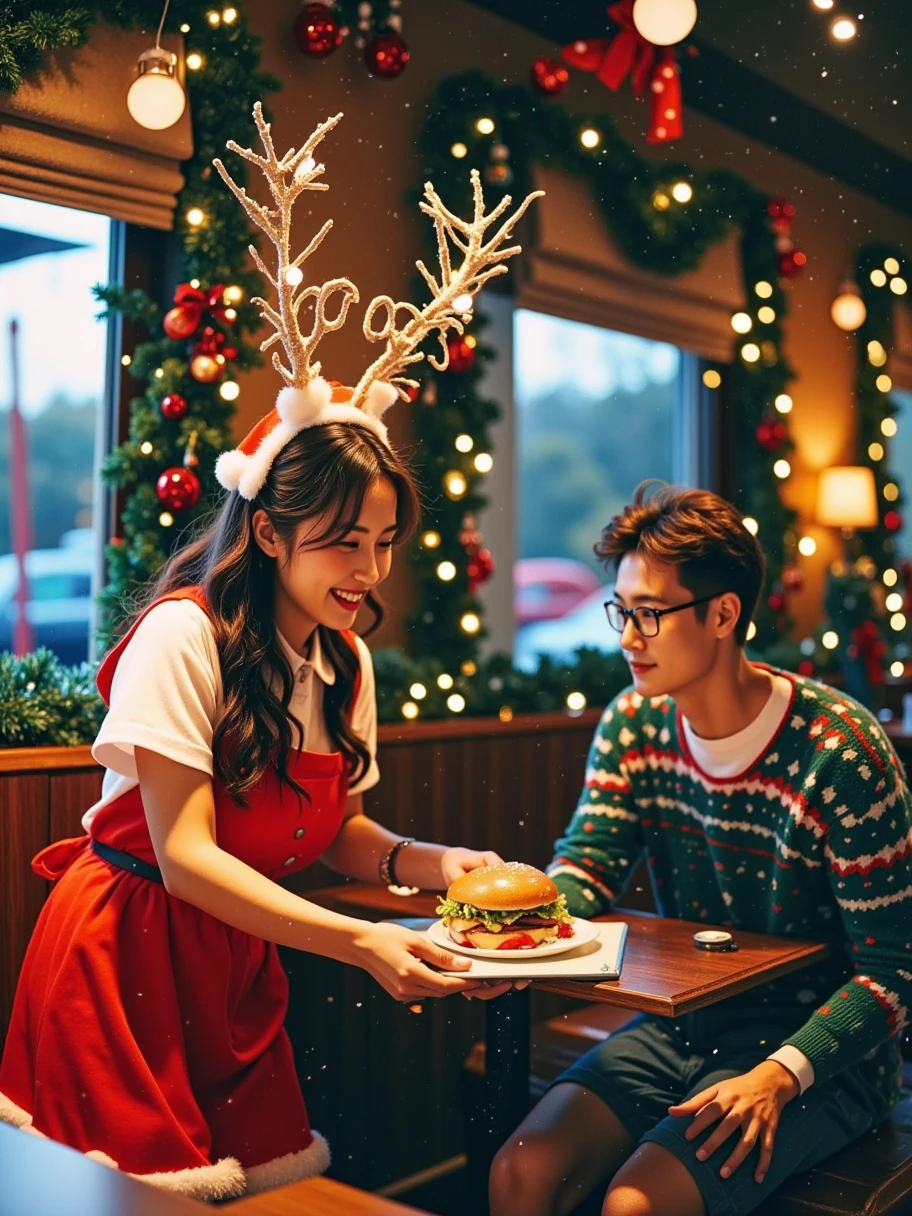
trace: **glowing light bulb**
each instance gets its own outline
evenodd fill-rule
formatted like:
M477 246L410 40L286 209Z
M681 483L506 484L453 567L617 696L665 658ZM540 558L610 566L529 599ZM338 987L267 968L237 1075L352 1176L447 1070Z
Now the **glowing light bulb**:
M566 698L566 704L568 709L575 712L581 712L586 706L587 700L584 694L577 691L573 691L568 694Z
M855 23L851 18L843 17L835 20L831 26L830 31L833 38L839 42L846 42L852 39L857 32Z
M475 124L476 131L480 134L485 135L489 135L493 133L495 129L495 122L489 117L480 117Z
M881 287L885 285L887 281L887 276L884 271L878 268L873 270L870 274L870 280L873 285L877 287Z
M722 379L720 373L714 369L710 369L703 373L702 381L705 386L710 389L716 389L721 386Z
M869 458L873 461L880 461L884 456L885 451L883 445L878 442L873 442L869 445L868 452Z
M132 362L132 357L128 354L124 354L121 358L121 364L125 367L129 366Z
M432 530L430 530L423 533L421 539L421 543L423 547L431 549L439 547L441 540L440 534Z
M490 472L494 463L492 455L488 453L482 452L476 455L473 462L476 471L482 474L486 474Z
M402 704L401 709L402 716L409 720L415 719L419 714L419 706L413 701L407 701Z
M755 622L751 621L749 625L748 630L746 636L746 641L751 641L757 634L757 627Z
M204 222L205 216L204 212L198 207L193 207L188 210L186 214L186 219L188 224L193 227L198 227Z
M904 675L905 669L905 664L901 661L897 660L892 663L890 667L890 674L895 678L900 678Z
M220 385L219 394L222 399L226 401L233 401L238 398L240 391L240 387L236 381L227 380Z
M284 276L285 282L291 286L296 286L302 282L304 277L303 272L298 266L291 266L285 271Z
M144 455L150 455L153 451L153 444L149 441L143 441L140 445L139 451Z
M906 294L908 287L906 280L900 277L895 277L890 280L890 288L893 293L897 295L902 295Z
M436 572L439 579L446 582L450 581L456 576L456 566L450 561L441 561L436 568Z
M598 147L601 141L601 136L599 132L593 128L589 127L584 129L579 136L580 142L583 147L590 150Z
M459 713L463 711L465 707L465 700L461 694L457 693L452 693L447 699L447 707L454 713Z
M898 573L895 569L889 568L883 572L882 579L885 585L889 587L895 586L898 581Z
M457 159L463 159L467 155L468 149L465 143L457 142L452 145L450 150L453 157Z
M751 330L753 323L751 318L746 312L736 312L731 318L731 327L736 333L745 334Z
M173 525L174 519L172 515L168 512L162 512L157 519L161 527L169 527Z
M444 691L451 689L454 684L454 680L452 676L447 673L442 673L437 678L436 682L439 688Z
M892 388L892 380L890 376L884 373L876 377L875 385L878 390L883 393L889 393Z
M679 181L673 185L671 192L672 196L677 203L686 204L693 198L693 190L690 184L685 181Z
M474 443L473 437L463 432L457 436L454 442L456 449L462 453L466 453L472 450Z
M466 313L471 311L473 306L473 298L471 294L467 292L456 296L452 303L453 312L462 313Z
M746 343L741 349L740 353L743 360L747 363L754 363L758 361L760 356L760 348L754 343Z
M800 555L809 557L813 556L817 549L817 544L815 539L810 536L803 536L798 543L798 548Z
M461 498L465 493L468 487L465 477L459 471L451 470L446 475L444 479L444 486L447 493L451 498L456 499Z
M761 306L758 310L757 316L760 322L768 325L773 323L776 318L775 310L769 306Z
M409 689L410 696L416 701L424 699L427 695L427 689L424 684L417 682L411 685Z
M185 62L187 69L194 71L200 70L204 64L203 56L197 52L192 52L186 56Z
M887 596L885 602L886 609L891 613L895 613L901 610L904 602L904 598L900 593L894 592Z
M775 398L774 405L777 411L782 414L786 414L790 413L793 407L793 401L790 395L784 393L779 395Z
M742 521L743 525L749 533L755 536L758 534L759 528L758 522L755 518L747 516Z
M469 612L464 614L460 619L460 627L465 633L474 634L480 630L481 626L481 621L477 614Z
M821 643L824 648L831 651L836 649L839 644L839 636L835 631L829 630L822 634Z
M882 420L880 429L886 437L892 437L896 435L898 430L898 426L894 418L887 417Z
M140 54L137 66L138 75L129 88L126 99L128 111L138 124L149 130L162 130L173 126L183 114L186 103L185 93L175 75L176 67L176 55L157 47Z
M755 284L754 290L759 297L766 299L771 297L773 293L773 286L767 281L763 281L761 280Z
M785 479L791 474L791 466L788 460L783 458L778 460L774 463L773 470L776 477L780 479Z
M907 622L906 616L901 612L896 612L890 619L890 625L893 630L899 632L905 629Z
M894 257L887 257L884 261L884 270L891 275L897 275L900 270L900 262Z

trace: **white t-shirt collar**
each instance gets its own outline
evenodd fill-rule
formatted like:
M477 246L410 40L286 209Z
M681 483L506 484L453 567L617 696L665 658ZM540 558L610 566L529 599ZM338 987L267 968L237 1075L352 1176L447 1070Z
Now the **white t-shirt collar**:
M306 657L295 650L284 636L276 629L277 639L290 665L293 678L298 678L301 670L304 666L312 668L325 685L334 685L336 678L336 673L334 668L323 651L320 641L319 629L315 628L309 639L309 652Z
M772 673L772 688L766 703L758 716L746 727L735 734L720 739L706 739L696 735L686 718L681 718L687 746L691 756L701 770L711 777L718 778L737 776L748 770L763 754L779 730L789 710L792 697L792 683L783 675Z

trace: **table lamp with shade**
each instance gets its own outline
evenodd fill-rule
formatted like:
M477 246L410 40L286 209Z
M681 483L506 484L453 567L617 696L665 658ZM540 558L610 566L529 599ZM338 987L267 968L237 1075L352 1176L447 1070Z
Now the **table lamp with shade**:
M876 528L879 518L876 485L873 470L866 466L835 466L821 471L817 489L816 520L821 525L840 528L844 539L844 560L834 562L830 569L824 605L829 619L828 635L835 640L847 691L871 709L879 709L884 680L883 661L887 649L881 638L877 618L883 614L874 590L873 576L876 572L873 562L863 560L858 531Z

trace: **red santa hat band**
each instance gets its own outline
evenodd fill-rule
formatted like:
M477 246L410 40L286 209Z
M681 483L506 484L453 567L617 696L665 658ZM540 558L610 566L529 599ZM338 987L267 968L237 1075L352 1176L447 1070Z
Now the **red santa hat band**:
M389 448L388 430L381 419L384 412L398 397L395 386L378 381L372 384L361 407L350 404L352 390L318 376L303 388L285 387L279 393L276 405L248 434L237 449L222 453L216 462L215 471L217 480L225 489L236 492L250 502L260 493L275 459L291 439L305 429L329 423L343 423L363 426L371 431Z

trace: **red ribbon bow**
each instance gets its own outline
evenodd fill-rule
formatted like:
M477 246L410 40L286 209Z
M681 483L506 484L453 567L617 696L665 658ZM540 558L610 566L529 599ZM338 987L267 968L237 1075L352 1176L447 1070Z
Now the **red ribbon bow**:
M634 95L640 98L649 86L651 95L651 116L647 138L650 143L664 143L680 138L683 134L681 82L676 58L672 47L658 47L644 39L634 25L632 13L634 0L620 0L607 8L608 15L620 27L614 38L577 41L561 51L564 61L580 70L595 73L603 85L616 92L629 73Z
M859 659L864 663L868 681L873 688L884 683L883 659L887 650L886 644L881 640L877 624L870 619L863 622L853 630L851 637Z
M175 289L174 304L183 308L195 321L195 328L198 328L206 312L223 324L230 325L231 321L226 315L227 310L224 304L224 294L225 288L223 284L215 284L206 292L187 283L182 283Z

